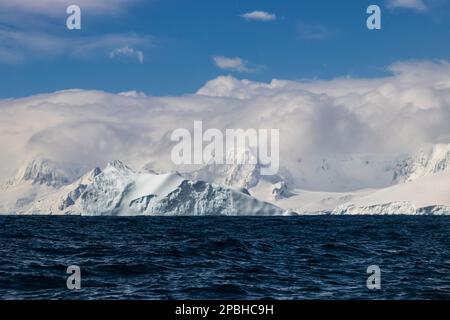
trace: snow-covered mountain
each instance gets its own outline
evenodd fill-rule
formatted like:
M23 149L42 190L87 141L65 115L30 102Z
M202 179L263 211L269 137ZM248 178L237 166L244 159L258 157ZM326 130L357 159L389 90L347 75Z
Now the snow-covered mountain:
M403 160L399 159L397 163L391 162L383 173L393 175L385 177L390 179L391 183L384 187L376 188L364 188L349 192L326 192L295 189L291 191L291 197L272 202L283 208L290 208L298 212L309 213L327 212L334 214L450 214L450 145L446 144L432 146L428 152L422 151L415 155L408 157ZM257 192L252 194L258 197Z
M257 200L247 193L227 187L220 186L202 181L189 180L176 173L162 174L138 173L119 161L112 161L103 169L95 168L72 183L63 186L53 183L39 183L43 181L48 182L48 178L57 176L46 166L36 166L34 161L29 166L34 169L32 177L48 177L43 180L28 179L22 180L14 185L10 185L0 197L0 202L11 206L1 209L6 213L29 214L70 214L93 215L262 215L280 215L288 213L271 204ZM28 200L18 205L18 200L28 196ZM15 197L23 195L15 201L7 200L8 197Z
M73 181L80 176L83 170L75 166L60 166L52 160L43 158L39 158L31 161L25 166L20 169L17 174L16 177L8 181L7 185L16 185L28 181L34 185L44 185L52 187L60 187Z
M192 177L202 177L209 181L236 187L246 187L252 196L272 203L284 209L306 214L328 213L333 214L450 214L450 145L440 144L431 147L428 152L422 151L413 156L390 159L371 155L327 158L311 158L303 162L302 173L304 178L300 181L294 179L289 171L283 169L278 175L267 177L259 175L258 165L223 165L211 164L191 173ZM372 183L371 187L359 188L355 187L363 181L370 179ZM342 191L332 191L337 185ZM329 184L328 188L320 185Z
M410 157L398 163L394 171L393 181L393 185L386 188L375 190L355 199L343 203L334 209L333 213L340 214L450 214L450 144L435 145L428 151L421 151L416 155Z
M417 155L410 157L399 163L397 165L395 169L393 178L395 183L400 183L414 181L424 176L445 171L450 167L450 144L439 144L434 146L428 151L420 151Z
M422 151L416 155L394 161L381 160L367 156L327 159L309 165L313 172L307 172L310 178L331 183L340 177L340 183L351 180L351 166L355 168L354 174L361 178L361 167L373 175L380 174L378 188L363 188L341 192L298 188L292 174L287 169L281 169L279 174L272 176L261 176L259 164L238 164L224 165L211 163L191 172L158 174L146 167L145 171L137 172L119 161L112 161L102 169L96 167L81 176L79 167L68 168L46 159L32 160L1 188L0 201L0 213L32 214L37 213L99 215L279 215L290 213L309 214L329 213L337 214L450 214L450 145L434 145L428 153Z

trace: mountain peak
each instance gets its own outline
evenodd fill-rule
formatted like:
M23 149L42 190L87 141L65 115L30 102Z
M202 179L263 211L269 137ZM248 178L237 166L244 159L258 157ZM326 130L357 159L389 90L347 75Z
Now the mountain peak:
M113 168L120 171L126 171L133 172L133 170L122 162L123 161L118 160L114 160L110 162L107 165L105 170L109 168Z
M16 180L19 182L30 181L32 184L45 185L53 187L59 187L71 183L76 177L76 173L69 170L66 170L53 161L48 159L33 159L24 167L18 172Z

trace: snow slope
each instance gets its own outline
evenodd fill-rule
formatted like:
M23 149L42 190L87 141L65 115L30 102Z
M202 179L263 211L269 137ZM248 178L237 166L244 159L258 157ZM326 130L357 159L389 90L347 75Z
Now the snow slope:
M450 214L450 171L446 171L424 176L413 181L395 185L390 187L381 189L343 204L336 208L332 213L339 214Z

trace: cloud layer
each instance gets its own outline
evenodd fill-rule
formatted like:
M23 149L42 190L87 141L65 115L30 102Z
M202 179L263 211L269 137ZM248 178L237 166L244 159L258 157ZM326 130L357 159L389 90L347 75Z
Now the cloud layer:
M157 170L178 170L170 161L171 142L170 135L174 129L183 128L191 130L195 120L203 120L204 128L249 128L280 129L280 165L295 175L301 160L312 156L343 155L350 158L354 155L372 153L394 157L406 153L415 152L433 143L450 143L450 64L446 61L436 62L408 62L398 63L390 67L391 75L382 78L366 79L339 78L327 81L314 80L301 82L278 80L265 83L237 79L230 76L217 78L208 82L196 94L171 97L149 97L139 94L113 94L95 91L66 91L20 99L0 100L0 149L9 151L0 154L0 177L7 177L14 173L18 166L33 157L44 156L60 162L77 162L88 166L101 165L113 159L121 159L138 168L148 163Z

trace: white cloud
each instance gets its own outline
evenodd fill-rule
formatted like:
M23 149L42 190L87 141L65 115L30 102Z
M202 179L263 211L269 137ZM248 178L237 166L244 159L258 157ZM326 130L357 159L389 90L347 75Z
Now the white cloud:
M390 8L399 8L412 9L418 11L426 11L427 7L423 1L424 0L387 0L387 6Z
M120 48L114 49L114 50L110 52L110 58L113 58L121 56L136 58L139 62L141 64L143 64L144 60L144 53L139 50L135 50L127 45L125 46Z
M203 120L204 128L253 128L280 128L280 168L287 168L299 182L298 160L311 156L344 155L348 157L359 154L373 153L395 157L406 152L414 152L429 144L450 142L450 63L446 61L436 62L401 62L390 67L391 75L378 78L352 78L344 77L331 80L292 81L274 80L268 83L237 79L233 77L219 77L206 83L195 95L164 97L155 97L131 94L113 94L95 91L67 91L33 96L28 98L0 100L0 150L9 150L0 154L0 179L14 173L18 166L31 157L41 155L54 160L70 162L81 162L87 166L102 165L111 159L120 159L138 168L152 161L156 170L176 170L169 158L172 144L169 136L174 129L181 128L192 129L194 120Z
M276 14L270 13L263 11L252 11L254 12L249 12L241 15L241 17L242 17L247 20L266 21L272 21L277 19Z
M251 72L252 70L247 66L248 62L238 57L228 58L230 57L218 56L214 56L213 60L217 67L221 69L226 70L238 72Z
M97 36L71 37L58 36L39 32L31 32L15 31L0 28L0 63L16 63L25 62L31 59L45 59L60 56L66 56L79 59L109 57L112 51L118 48L130 47L150 48L153 43L153 38L149 36L143 36L136 34L109 34ZM140 62L144 60L144 51L133 49Z
M251 122L258 115L255 125L262 119L276 126L292 135L289 143L285 141L285 148L288 144L295 154L346 152L384 152L396 154L417 149L427 143L450 142L450 127L446 124L450 119L450 64L445 61L440 63L426 62L397 63L389 68L395 74L386 78L364 79L340 78L329 81L317 81L301 82L274 80L269 83L262 83L236 79L232 77L221 77L207 83L198 93L202 95L240 99L240 106L247 105L247 114L241 117L247 122Z

